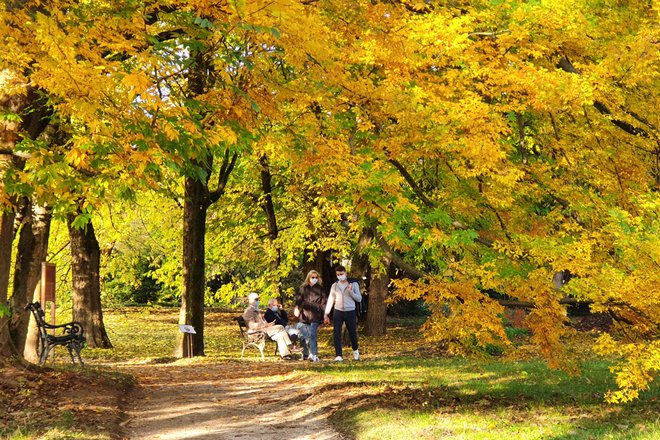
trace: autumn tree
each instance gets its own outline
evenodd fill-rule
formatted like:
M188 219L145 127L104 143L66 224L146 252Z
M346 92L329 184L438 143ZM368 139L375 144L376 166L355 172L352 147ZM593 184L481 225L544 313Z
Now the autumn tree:
M622 259L622 241L639 239L637 233L652 226L645 207L657 206L657 123L647 109L657 93L657 79L650 69L634 69L632 59L655 65L649 11L644 4L629 4L608 14L597 5L567 2L529 5L506 2L498 8L475 3L462 10L439 10L427 5L408 17L400 28L410 27L409 38L404 40L407 65L394 70L398 79L379 73L379 89L363 97L360 116L365 123L354 132L354 140L363 135L370 159L379 159L353 187L362 221L376 217L375 236L381 240L374 254L394 252L405 257L402 263L420 267L420 281L397 282L396 296L411 299L424 297L435 312L426 326L428 336L457 351L487 343L508 343L499 317L502 307L484 292L499 291L535 307L527 320L534 341L552 365L568 364L563 349L571 333L562 301L567 292L592 303L592 311L607 310L638 343L618 351L623 361L618 379L624 391L610 395L613 400L631 398L652 379L657 350L654 340L658 325L650 311L657 306L658 294L641 280L656 279L648 269L655 256L641 252L642 263L630 267L631 259ZM385 72L392 45L376 44L362 37L353 53L371 61L371 72ZM612 236L622 212L641 223L622 238ZM551 284L553 273L565 269L578 276L559 292ZM388 184L375 188L374 170L388 170ZM401 8L377 16L405 17L405 8ZM637 295L627 287L634 279L641 283ZM617 286L610 281L623 276L627 282ZM364 5L367 12L386 7ZM615 345L598 344L603 353ZM650 245L658 238L644 233ZM628 60L627 69L620 70L621 60ZM631 22L629 13L642 18ZM621 47L631 49L623 58Z
M21 154L20 166L13 167L4 177L3 195L14 204L17 197L23 195L39 206L49 205L55 216L77 215L72 224L80 228L93 210L105 197L106 188L101 177L125 175L135 166L126 153L132 151L112 123L125 118L133 96L126 92L131 82L122 82L126 72L125 55L132 53L139 41L132 41L136 32L135 23L128 20L107 20L127 5L119 5L116 10L99 5L78 4L74 2L56 2L47 6L37 2L26 1L3 5L1 21L3 40L6 50L2 57L3 81L8 98L8 113L24 130L14 130L12 154ZM55 121L67 140L54 147L46 140L38 138L37 127L41 132L51 120ZM121 47L122 56L108 56ZM77 212L79 204L84 206L85 213ZM144 164L143 157L137 155L138 162ZM95 329L90 326L87 331L93 334ZM2 288L6 290L6 282L2 279ZM94 319L99 325L103 319Z
M112 191L130 198L133 184L155 187L174 176L184 178L184 273L181 322L199 327L192 354L203 354L203 329L206 232L210 231L211 267L237 276L220 294L234 297L254 288L278 296L281 281L303 265L301 255L332 251L344 258L357 252L371 264L373 333L383 330L391 265L409 277L393 283L393 298L424 299L433 313L423 328L425 336L452 351L479 351L487 344L509 344L501 317L503 305L489 293L496 292L531 308L526 324L532 331L532 341L553 366L573 369L565 347L573 333L567 321L566 302L580 300L613 317L620 331L599 339L596 349L620 359L615 369L621 390L608 396L613 401L631 400L656 376L658 359L657 196L660 179L657 108L657 10L645 2L518 1L426 2L356 0L212 3L202 1L111 5L64 3L46 10L26 9L3 14L9 52L23 57L3 56L14 84L29 83L43 91L58 118L67 125L71 139L55 156L37 143L25 143L26 169L8 162L17 160L13 147L5 155L4 180L15 186L1 194L5 203L33 186L36 168L55 169L77 194L61 191L53 212L70 213L87 203L81 222ZM575 277L559 291L552 285L552 275L567 269ZM25 22L37 31L37 44L27 44ZM97 183L80 189L83 175ZM27 94L20 86L10 99ZM10 242L2 231L0 249ZM10 113L24 115L27 104ZM0 267L0 290L5 269Z
M365 226L373 231L372 245L364 249L376 263L384 256L417 280L397 282L397 298L425 298L434 312L426 327L426 335L456 350L477 349L487 343L508 344L499 316L503 307L486 293L496 291L534 307L526 323L533 331L533 340L552 366L572 367L563 350L572 333L566 319L565 295L592 303L592 311L607 310L631 338L626 350L620 350L623 392L610 396L614 400L631 398L652 379L657 353L655 338L658 324L651 311L657 306L658 293L643 280L655 280L653 252L635 266L622 258L622 241L646 238L649 246L657 242L647 210L657 207L657 122L651 109L657 93L653 19L655 12L642 2L627 4L607 13L602 5L567 2L532 4L505 2L495 8L489 2L442 8L432 3L411 6L403 3L351 2L352 8L319 3L334 31L323 39L332 50L315 54L310 73L329 89L321 108L323 130L313 137L313 147L298 153L328 197L338 201L354 242ZM567 269L577 277L559 292L552 285L553 273ZM630 281L639 279L640 292L632 294ZM598 347L604 352L616 346L604 340ZM619 230L628 232L615 241L612 232ZM333 173L319 173L321 161ZM610 280L626 278L626 283L614 286ZM613 227L624 214L626 226ZM642 60L642 68L634 68L635 60Z

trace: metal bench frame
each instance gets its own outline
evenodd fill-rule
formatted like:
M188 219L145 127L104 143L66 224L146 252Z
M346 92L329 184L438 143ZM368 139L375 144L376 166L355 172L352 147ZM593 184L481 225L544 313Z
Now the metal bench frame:
M244 357L245 350L249 347L253 347L259 350L262 360L265 360L264 351L267 342L274 342L264 331L249 331L245 322L242 316L238 316L233 319L238 323L243 346L242 349L241 358ZM278 352L277 345L275 342L275 356Z
M73 364L77 364L73 354L75 352L79 364L84 365L79 352L85 347L85 338L83 335L83 328L81 324L77 322L72 322L59 325L54 325L50 324L45 321L45 314L39 302L35 302L26 304L25 310L30 310L34 317L38 327L39 340L38 344L39 364L44 365L50 352L57 345L66 346ZM48 333L49 330L57 330L59 329L63 330L61 335L57 336Z

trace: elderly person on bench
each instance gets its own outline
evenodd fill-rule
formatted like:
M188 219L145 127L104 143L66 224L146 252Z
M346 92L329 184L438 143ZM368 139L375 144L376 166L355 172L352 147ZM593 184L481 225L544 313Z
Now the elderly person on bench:
M298 341L302 350L303 359L307 359L309 352L308 348L309 340L309 334L306 327L299 322L289 326L289 320L288 315L277 299L273 298L268 301L268 308L263 317L269 322L273 321L277 324L282 325L289 336L290 339L294 344Z
M289 360L293 360L292 352L298 351L290 347L292 343L287 333L282 325L276 325L275 322L267 322L258 308L259 302L259 295L256 293L250 293L248 296L249 305L243 314L243 318L248 328L248 333L260 331L264 332L277 343L279 352L282 359Z

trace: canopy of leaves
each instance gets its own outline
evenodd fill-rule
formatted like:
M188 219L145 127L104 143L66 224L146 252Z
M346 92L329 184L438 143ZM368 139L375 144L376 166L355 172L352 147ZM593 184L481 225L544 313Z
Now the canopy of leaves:
M222 200L209 212L210 273L230 275L218 296L228 299L254 289L276 292L281 282L298 270L307 251L334 250L338 256L349 256L366 229L374 238L363 250L375 262L385 255L416 277L395 282L394 299L424 299L433 311L424 335L456 350L508 340L501 323L502 306L485 292L495 292L534 306L526 322L539 349L553 366L573 367L564 349L572 333L566 323L565 296L591 303L592 310L609 312L617 321L618 331L599 340L599 351L622 359L615 372L621 390L610 395L612 402L632 399L657 376L660 294L658 224L660 176L658 34L658 9L652 2L595 0L413 2L350 0L222 2L129 2L19 2L1 9L0 32L5 50L0 54L2 94L25 94L27 83L47 96L63 141L23 141L15 148L29 154L24 171L6 171L0 197L25 193L63 213L82 203L81 224L116 195L133 201L140 190L155 189L177 200L181 191L170 184L181 176L194 176L209 183L215 157L229 150L240 159ZM202 89L191 95L191 66L208 66ZM559 291L551 283L556 271L569 271L574 278ZM264 207L271 197L277 220L276 230ZM148 247L150 265L161 250ZM264 172L270 176L272 187L264 191ZM17 115L3 111L9 123Z

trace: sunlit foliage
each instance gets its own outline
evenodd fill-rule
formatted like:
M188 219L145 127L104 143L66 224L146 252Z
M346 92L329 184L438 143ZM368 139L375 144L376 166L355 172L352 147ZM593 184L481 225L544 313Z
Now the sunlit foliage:
M590 303L592 311L610 313L618 325L596 345L600 352L621 359L614 372L621 390L608 396L613 402L633 399L657 376L660 294L658 225L660 173L657 5L644 1L396 1L332 0L266 2L195 2L19 2L3 6L0 29L5 50L1 53L3 94L22 94L28 84L47 96L57 124L66 134L63 144L23 141L18 148L30 155L24 171L9 171L0 194L3 203L13 194L27 194L63 213L82 200L81 224L115 198L135 200L156 189L180 204L181 193L170 184L183 175L208 180L205 159L233 151L240 157L224 196L208 215L210 272L231 277L216 295L228 301L253 289L275 294L283 280L299 268L306 251L334 249L338 256L349 256L363 230L372 231L373 240L363 250L374 262L386 254L415 278L396 281L393 299L425 299L433 313L425 327L425 336L460 352L476 345L509 342L502 326L502 307L492 293L532 305L527 321L537 348L553 366L575 370L566 349L572 336L561 301L567 297ZM193 53L201 53L210 67L204 93L186 95ZM573 278L560 291L551 283L554 273L569 270ZM263 206L271 197L278 223L275 231ZM260 182L267 170L274 185L267 195Z

